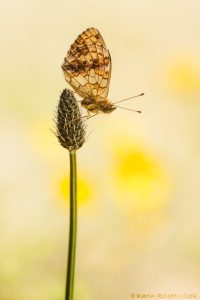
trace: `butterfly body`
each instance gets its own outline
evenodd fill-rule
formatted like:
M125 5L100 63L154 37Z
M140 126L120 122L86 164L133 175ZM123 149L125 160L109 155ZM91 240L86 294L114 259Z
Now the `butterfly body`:
M117 107L107 99L111 74L111 59L110 54L100 33L96 28L88 28L79 36L71 46L69 50L62 66L66 80L79 95L83 98L80 104L90 112L95 113L101 112L106 113L112 112Z
M87 97L81 101L81 105L85 108L90 112L95 113L101 112L105 113L109 113L116 109L117 107L113 104L107 99L104 101L100 101L96 102L96 100L90 97Z

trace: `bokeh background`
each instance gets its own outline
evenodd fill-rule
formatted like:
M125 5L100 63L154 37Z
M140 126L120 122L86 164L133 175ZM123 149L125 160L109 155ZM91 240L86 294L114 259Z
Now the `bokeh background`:
M200 2L196 0L191 1L127 0L76 1L2 0L1 5L1 57L0 182L1 186L0 221L0 300L63 300L64 294L68 233L68 190L69 168L68 153L60 147L51 130L54 126L53 117L61 91L67 86L60 66L68 49L79 33L92 26L100 30L111 53L113 66L109 97L114 102L145 91L145 96L122 103L125 107L143 110L142 114L118 109L110 115L100 115L88 121L88 141L78 153L79 214L75 296L75 300L129 300L132 293L200 293L200 202L199 183L200 149L199 131L200 123L200 38Z

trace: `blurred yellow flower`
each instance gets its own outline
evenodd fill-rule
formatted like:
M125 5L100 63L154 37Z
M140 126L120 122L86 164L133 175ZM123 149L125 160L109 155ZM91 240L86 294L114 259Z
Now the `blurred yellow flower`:
M198 70L197 66L198 65L186 58L179 58L172 63L171 63L169 68L167 78L168 76L168 82L169 86L173 93L174 92L180 94L189 94L194 93L198 91L200 91L200 70Z
M156 212L162 210L166 206L168 198L169 188L169 182L166 173L158 159L157 160L151 152L140 145L135 145L128 143L123 143L123 148L118 146L116 153L115 172L116 198L124 210L131 213L134 211L141 212Z
M88 178L88 176L86 177L82 175L78 176L77 186L78 186L77 192L77 196L79 205L84 205L90 202L91 198L94 199L94 192L91 187L91 181L89 181L84 178ZM70 201L69 200L69 176L67 176L63 175L65 176L61 176L58 181L58 192L59 198L63 199L66 202Z

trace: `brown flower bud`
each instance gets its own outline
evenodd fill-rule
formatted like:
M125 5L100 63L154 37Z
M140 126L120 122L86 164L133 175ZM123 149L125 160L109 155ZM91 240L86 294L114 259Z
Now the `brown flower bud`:
M56 120L56 134L59 141L62 146L72 152L80 148L84 144L85 140L85 127L81 115L78 104L75 98L74 93L69 90L64 89L60 97L57 109Z

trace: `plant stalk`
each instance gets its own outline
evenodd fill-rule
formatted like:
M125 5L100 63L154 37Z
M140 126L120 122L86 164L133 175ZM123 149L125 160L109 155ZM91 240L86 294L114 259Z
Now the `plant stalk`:
M69 237L68 252L67 273L66 283L65 300L73 300L74 281L75 271L75 264L76 246L77 224L77 181L76 160L76 151L69 151L70 161L70 207L69 228Z

